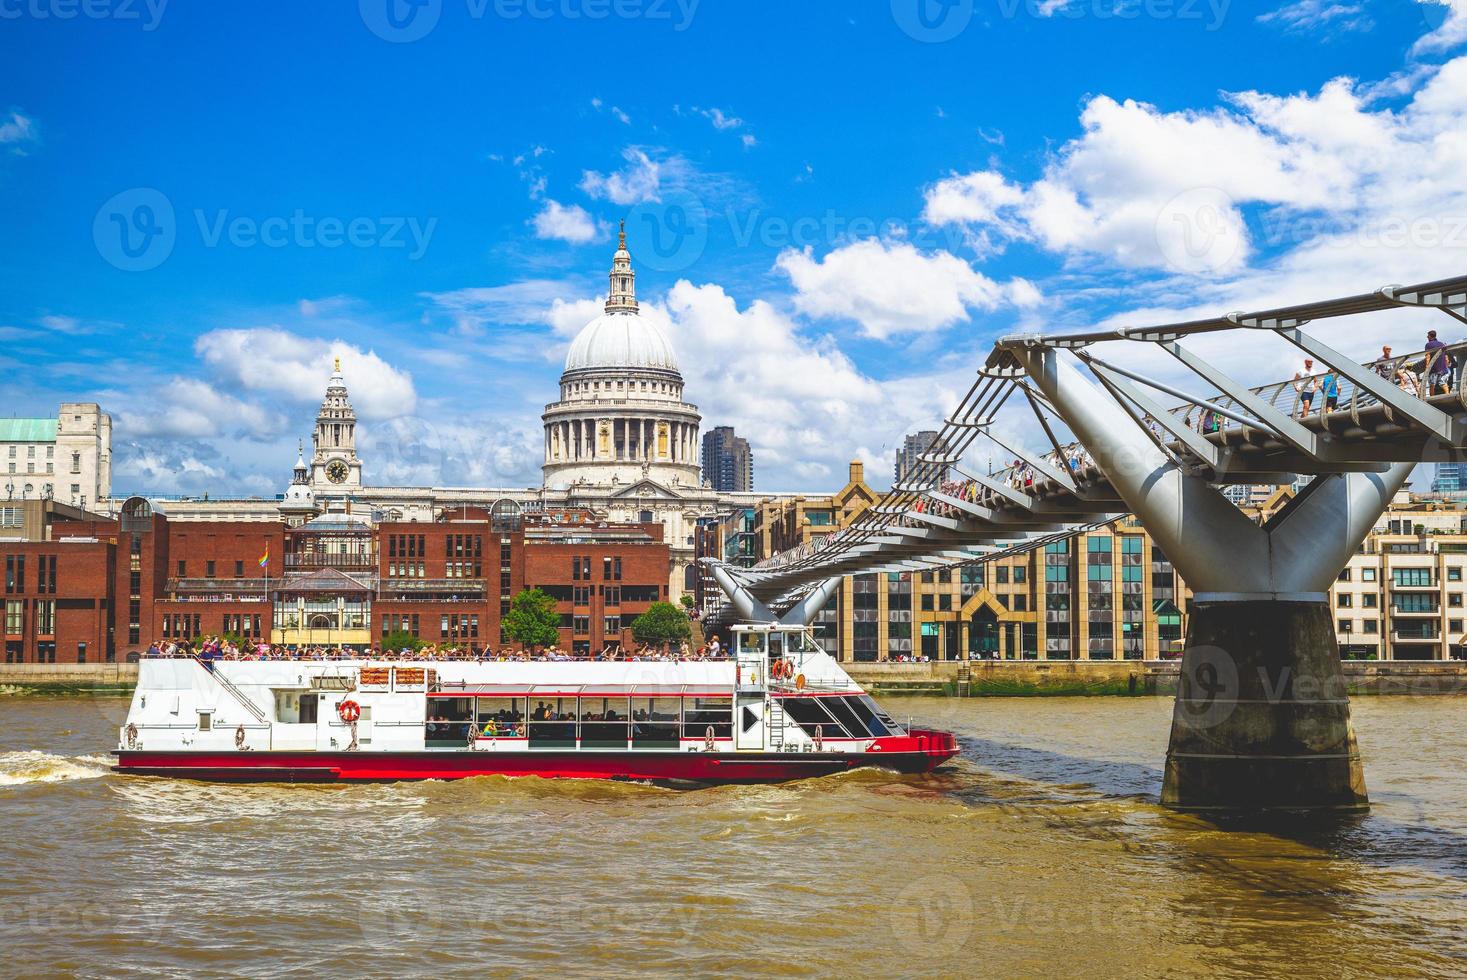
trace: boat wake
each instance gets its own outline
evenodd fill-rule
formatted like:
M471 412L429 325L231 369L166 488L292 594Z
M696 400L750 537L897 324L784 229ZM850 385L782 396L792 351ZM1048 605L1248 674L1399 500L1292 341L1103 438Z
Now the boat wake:
M0 753L0 787L90 779L107 775L110 770L111 762L108 757L97 755L72 757L56 755L41 751L16 751Z

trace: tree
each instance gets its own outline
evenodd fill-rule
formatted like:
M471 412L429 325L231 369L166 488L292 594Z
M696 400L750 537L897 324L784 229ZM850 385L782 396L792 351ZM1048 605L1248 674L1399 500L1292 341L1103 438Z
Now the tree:
M509 611L503 619L503 629L510 638L526 647L538 648L556 643L559 638L560 615L557 610L557 601L541 589L524 589L513 598Z
M651 605L647 611L634 620L631 627L634 637L639 643L660 645L685 640L691 638L691 626L687 614L681 609L668 602L656 602Z
M399 651L405 649L416 651L424 645L422 640L408 632L399 630L384 635L379 648L384 651Z
M680 598L680 602L684 609L691 609L694 605L695 601L693 596L689 593L684 592Z

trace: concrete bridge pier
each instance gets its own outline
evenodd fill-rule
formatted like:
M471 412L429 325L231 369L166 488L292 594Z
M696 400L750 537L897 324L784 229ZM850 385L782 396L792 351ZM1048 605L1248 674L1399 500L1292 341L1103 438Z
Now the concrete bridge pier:
M1358 810L1369 806L1328 600L1329 587L1409 475L1412 463L1364 464L1355 471L1317 475L1299 496L1264 527L1248 519L1195 470L1185 469L1159 448L1138 419L1107 390L1083 377L1070 351L1019 342L1006 345L1190 585L1195 602L1182 663L1161 799L1170 808L1201 811Z

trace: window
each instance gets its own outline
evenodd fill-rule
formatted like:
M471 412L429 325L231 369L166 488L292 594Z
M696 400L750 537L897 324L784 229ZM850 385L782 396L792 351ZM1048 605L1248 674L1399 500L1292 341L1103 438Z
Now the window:
M1337 581L1344 582L1351 582L1351 569L1347 567L1342 570L1337 577Z
M1448 593L1448 606L1451 608L1463 608L1463 594L1459 592Z
M1378 596L1374 593L1365 593L1361 595L1363 608L1377 608L1378 604Z
M1395 586L1418 587L1428 587L1433 585L1431 572L1430 568L1398 568L1392 570L1392 581ZM1457 573L1460 577L1460 569Z
M234 574L235 578L244 578L244 562L241 560L236 560L235 563Z
M6 555L5 592L11 594L23 593L25 589L25 555Z
M19 636L23 634L24 612L24 602L20 600L6 600L5 605L5 619L4 626L6 636Z
M1463 579L1462 568L1459 566L1449 566L1447 569L1447 580L1451 582L1461 582Z
M208 560L206 563L206 578L214 578L216 574L216 563L212 560Z
M55 636L55 622L56 600L38 600L35 604L35 631L37 636Z
M921 597L921 611L934 611L934 597L930 594L923 594Z
M1009 568L1006 566L997 566L995 570L995 581L999 584L1008 584L1009 580Z
M1366 582L1373 582L1377 580L1377 576L1376 569L1367 567L1361 569L1361 581Z
M1457 633L1463 630L1463 619L1448 619L1448 628L1450 632Z
M1338 620L1338 632L1343 633L1352 633L1352 621L1347 619Z
M1372 619L1366 619L1362 621L1362 632L1366 634L1376 634L1378 631L1378 620Z
M1352 607L1352 595L1348 593L1340 593L1337 598L1337 606L1340 608L1348 608Z
M181 578L186 576L186 560L179 559L176 564L176 576Z

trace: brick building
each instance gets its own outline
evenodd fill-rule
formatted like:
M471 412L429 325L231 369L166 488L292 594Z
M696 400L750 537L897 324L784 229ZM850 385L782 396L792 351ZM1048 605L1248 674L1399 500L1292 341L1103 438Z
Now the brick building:
M630 623L653 602L667 597L670 554L659 523L625 525L598 521L589 511L566 510L520 517L460 507L434 522L373 522L336 510L292 528L283 521L171 522L144 499L132 498L112 520L49 499L17 502L0 514L0 564L3 568L3 639L6 662L109 662L133 658L157 639L186 639L226 633L283 644L371 647L390 632L405 631L429 643L485 648L505 643L500 624L514 595L525 587L540 587L560 601L562 647L584 651L631 643Z

